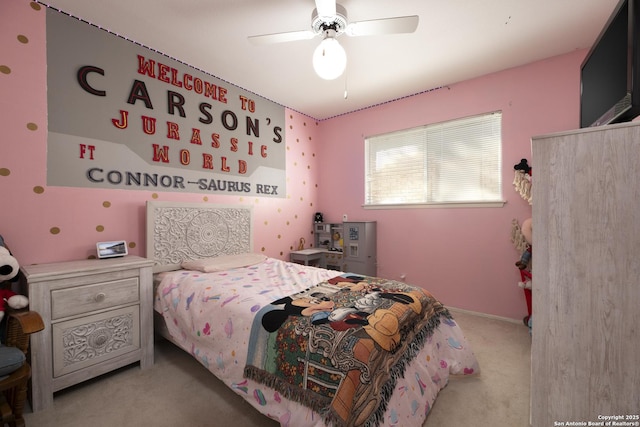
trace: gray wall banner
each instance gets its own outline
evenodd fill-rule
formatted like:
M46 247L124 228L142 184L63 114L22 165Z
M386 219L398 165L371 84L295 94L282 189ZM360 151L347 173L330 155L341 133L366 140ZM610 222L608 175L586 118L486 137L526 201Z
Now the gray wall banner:
M54 186L102 188L276 197L286 197L285 108L275 103L141 45L55 10L47 8L47 47L48 123L47 184Z

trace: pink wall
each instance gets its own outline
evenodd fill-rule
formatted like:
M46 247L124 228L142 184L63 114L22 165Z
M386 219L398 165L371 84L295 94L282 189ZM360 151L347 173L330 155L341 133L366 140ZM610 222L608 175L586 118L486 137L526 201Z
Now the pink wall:
M396 279L404 273L408 282L428 288L447 305L517 319L527 314L522 291L515 285L519 279L514 263L519 256L510 241L510 225L513 218L521 220L530 216L531 208L512 190L513 166L523 157L530 158L530 139L532 135L575 128L578 121L578 66L585 52L578 52L495 74L318 123L303 115L287 110L286 134L287 152L287 197L282 199L134 191L49 187L46 183L46 142L47 132L45 22L44 7L21 0L2 0L0 8L0 124L3 132L0 141L0 232L7 240L15 256L24 264L79 259L94 255L96 241L124 239L130 242L130 253L145 256L144 206L147 200L199 201L220 204L248 204L254 206L254 251L285 260L303 236L310 247L313 212L322 211L328 220L339 221L345 212L353 220L378 220L378 275ZM363 136L494 110L503 110L503 141L504 193L507 203L504 208L363 210Z
M322 122L318 152L322 165L318 204L329 220L338 222L345 212L351 220L378 220L378 276L394 279L406 274L406 281L427 288L446 304L456 307L520 320L527 312L523 291L517 286L520 276L514 264L520 257L510 240L511 222L515 217L519 222L531 216L531 207L513 190L514 166L523 158L529 159L535 179L535 164L531 163L530 138L535 135L576 128L578 123L579 66L585 51L570 54L489 75ZM497 110L503 111L503 194L507 203L501 208L449 208L366 210L362 208L364 197L364 136L377 134Z
M319 161L315 153L319 127L317 121L294 112L286 111L287 189L285 198L266 198L156 192L50 187L46 183L46 149L47 127L45 33L45 7L22 0L1 0L0 6L0 121L2 132L0 148L0 230L19 262L25 264L88 258L95 255L95 242L121 239L128 240L131 254L145 256L145 203L149 200L206 202L220 204L242 204L254 206L254 250L276 258L287 259L290 251L297 248L300 237L304 237L308 247L312 241L312 220L316 207Z

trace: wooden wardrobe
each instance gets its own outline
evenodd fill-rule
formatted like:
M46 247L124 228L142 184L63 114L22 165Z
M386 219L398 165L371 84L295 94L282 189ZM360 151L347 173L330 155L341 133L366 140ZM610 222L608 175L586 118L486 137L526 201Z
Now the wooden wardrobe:
M640 406L640 121L536 137L532 139L533 217L533 246L535 257L535 274L533 280L532 376L531 385L531 422L534 427L565 425L569 422L601 422L604 416L630 416L626 421L637 422Z

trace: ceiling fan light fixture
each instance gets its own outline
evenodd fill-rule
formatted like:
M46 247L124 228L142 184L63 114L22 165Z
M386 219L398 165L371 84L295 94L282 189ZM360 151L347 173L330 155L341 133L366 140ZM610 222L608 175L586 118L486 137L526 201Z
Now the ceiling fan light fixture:
M328 36L316 48L313 55L313 67L319 77L326 80L333 80L342 75L346 67L347 57L344 49L335 38Z
M334 18L336 14L336 0L316 0L316 8L319 18L326 22L330 22Z

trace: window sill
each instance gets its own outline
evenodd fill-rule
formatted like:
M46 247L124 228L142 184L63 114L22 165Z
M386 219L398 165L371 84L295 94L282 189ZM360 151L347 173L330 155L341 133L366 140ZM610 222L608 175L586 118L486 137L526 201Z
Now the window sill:
M481 202L457 202L435 203L405 204L390 204L368 205L361 205L365 209L377 210L380 209L413 209L436 208L502 208L506 203L506 201L497 201L485 202L479 201Z

